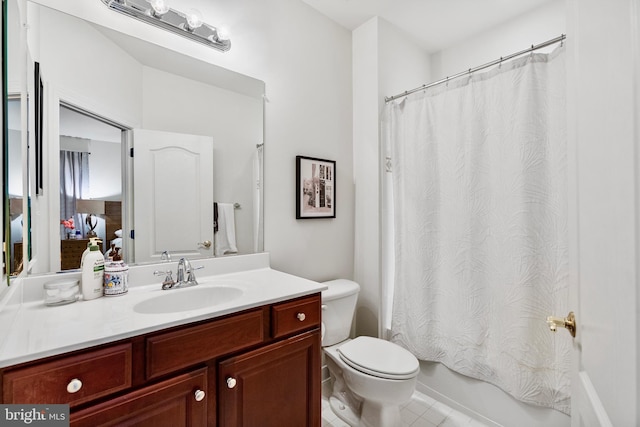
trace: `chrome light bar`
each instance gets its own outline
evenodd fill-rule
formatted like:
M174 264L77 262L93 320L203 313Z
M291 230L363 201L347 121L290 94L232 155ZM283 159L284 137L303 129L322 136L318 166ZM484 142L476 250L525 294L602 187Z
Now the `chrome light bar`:
M220 29L199 21L194 25L192 21L187 14L167 7L163 10L158 11L146 0L103 0L101 1L111 9L137 19L158 27L175 33L192 40L224 52L229 50L231 46L231 42L223 33Z

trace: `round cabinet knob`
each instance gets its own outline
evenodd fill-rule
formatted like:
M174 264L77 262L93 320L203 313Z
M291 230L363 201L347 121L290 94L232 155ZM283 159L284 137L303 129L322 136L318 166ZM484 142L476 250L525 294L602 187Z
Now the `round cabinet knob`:
M205 398L206 394L203 390L198 390L194 393L195 399L195 400L199 402L203 400Z
M227 385L227 386L229 389L233 389L236 385L237 384L237 380L236 379L232 377L228 377L226 381Z
M72 379L67 386L67 389L68 393L75 393L79 391L82 387L82 381L78 379Z
M302 322L303 321L306 319L306 315L305 314L301 312L302 313L297 313L297 316L296 316L298 320Z

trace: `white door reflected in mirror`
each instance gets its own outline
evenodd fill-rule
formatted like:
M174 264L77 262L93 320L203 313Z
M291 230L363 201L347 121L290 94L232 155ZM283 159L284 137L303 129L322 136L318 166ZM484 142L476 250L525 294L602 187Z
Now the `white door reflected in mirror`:
M175 257L200 257L213 255L211 244L207 245L199 244L203 239L213 241L213 141L211 137L173 133L151 130L135 129L133 133L134 154L133 161L135 207L133 228L134 232L134 258L136 263L155 261L159 261L163 251L168 251Z

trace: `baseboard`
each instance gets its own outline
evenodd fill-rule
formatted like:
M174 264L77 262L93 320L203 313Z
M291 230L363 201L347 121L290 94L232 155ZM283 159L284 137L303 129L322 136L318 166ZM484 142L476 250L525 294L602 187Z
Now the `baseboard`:
M469 416L474 419L490 427L503 427L502 425L472 410L452 399L444 395L422 383L418 382L416 386L416 390L446 405L459 412Z

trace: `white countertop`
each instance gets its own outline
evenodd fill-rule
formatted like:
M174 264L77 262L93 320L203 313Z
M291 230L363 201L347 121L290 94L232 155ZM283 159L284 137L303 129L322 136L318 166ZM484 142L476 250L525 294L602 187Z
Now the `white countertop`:
M127 294L115 297L103 297L88 301L80 300L74 303L55 307L45 306L43 300L25 301L18 305L6 306L2 309L0 339L0 368L45 357L85 348L196 321L213 318L263 305L312 294L326 289L326 285L264 267L251 270L198 277L199 285L185 288L162 290L159 281L150 285L132 287ZM234 300L199 309L175 313L141 314L134 311L134 306L139 302L162 295L174 295L194 289L215 286L233 286L242 290L242 295Z

